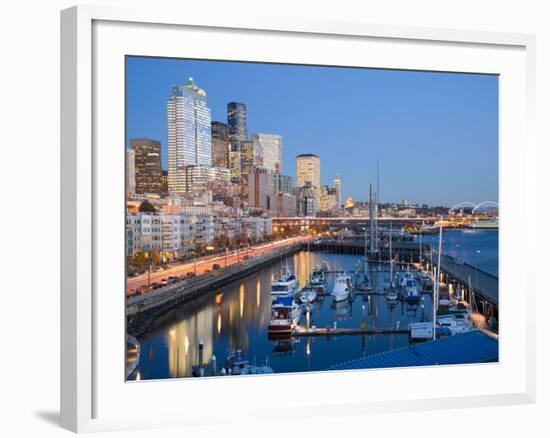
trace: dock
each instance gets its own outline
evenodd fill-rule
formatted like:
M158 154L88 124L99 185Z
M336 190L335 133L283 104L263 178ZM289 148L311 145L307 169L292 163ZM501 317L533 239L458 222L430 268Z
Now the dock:
M493 316L498 319L499 293L498 277L475 266L452 257L446 254L442 254L441 261L441 272L445 284L461 285L465 289L471 288L475 295L478 307L482 309L483 315L488 317ZM417 242L400 241L395 243L392 247L393 257L395 258L394 265L404 267L409 266L413 267L419 263L421 253L424 262L428 261L434 250L431 245L423 242L421 247ZM364 254L364 239L359 239L341 241L337 240L321 240L310 244L310 250L315 251L324 251L341 253ZM389 264L389 247L381 246L376 253L369 256L369 263ZM436 265L435 256L432 261Z
M402 328L350 328L316 327L308 329L303 327L299 327L292 331L292 336L300 337L317 336L333 336L356 335L365 335L388 334L407 334L411 331L408 327Z

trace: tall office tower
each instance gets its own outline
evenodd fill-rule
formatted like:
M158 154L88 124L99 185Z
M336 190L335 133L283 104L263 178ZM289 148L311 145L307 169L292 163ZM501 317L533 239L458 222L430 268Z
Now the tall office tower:
M182 193L186 191L186 185L185 167L189 165L197 165L210 166L212 162L211 141L211 111L207 104L206 94L204 90L195 85L191 77L184 86L172 86L172 93L167 102L168 152L168 184L170 193Z
M263 167L267 168L276 173L280 173L282 169L282 147L283 143L281 135L257 133L251 137L256 149L263 159Z
M273 172L266 168L257 166L252 168L249 173L248 182L249 195L248 198L248 206L251 208L260 208L264 210L269 210L269 198L273 193Z
M333 187L336 192L336 204L337 208L340 208L342 202L341 193L341 183L340 179L338 175L336 175L333 181Z
M257 151L253 142L247 140L242 142L241 143L241 177L240 181L241 191L241 197L243 201L243 205L245 208L248 204L249 193L248 188L248 178L250 170L255 166L261 166L262 164L261 156L258 155Z
M319 208L320 200L320 159L317 155L311 154L301 154L296 157L296 187L303 187L308 183L312 186L315 192L315 211Z
M214 121L211 123L212 151L212 165L218 167L222 167L229 168L229 149L228 128L227 124L218 121Z
M162 191L162 178L161 155L161 142L149 139L130 139L130 144L131 148L134 152L135 162L135 191L137 194L152 193L161 195Z
M132 149L126 149L126 192L128 197L134 196L136 192L136 182L135 159L135 151Z
M229 165L233 182L239 183L241 179L241 162L242 142L246 141L248 136L247 125L247 119L246 104L235 102L230 102L227 106L228 136L229 142Z

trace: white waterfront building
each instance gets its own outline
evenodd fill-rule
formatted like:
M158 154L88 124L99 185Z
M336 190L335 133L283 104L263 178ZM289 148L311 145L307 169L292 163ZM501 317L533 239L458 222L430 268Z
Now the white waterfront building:
M183 193L187 191L186 166L211 166L212 162L211 143L211 111L207 104L206 92L195 84L190 77L186 84L182 86L176 86L172 87L172 93L167 102L168 152L168 188L170 193Z
M128 214L126 219L127 241L127 255L132 256L140 252L148 252L157 251L163 254L164 259L171 260L191 255L196 244L210 244L214 239L213 215L169 214L140 212Z

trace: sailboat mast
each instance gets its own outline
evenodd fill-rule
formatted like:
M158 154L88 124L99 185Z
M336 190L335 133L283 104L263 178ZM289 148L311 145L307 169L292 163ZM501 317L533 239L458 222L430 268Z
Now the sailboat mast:
M419 236L419 269L422 270L422 231L420 231Z
M441 261L442 239L442 215L440 218L439 240L438 245L438 256L436 276L434 285L433 308L433 339L436 340L436 330L437 308L439 300L439 292L440 270Z
M392 224L390 221L390 226L389 245L390 267L390 285L394 284L393 283L393 264L392 245Z

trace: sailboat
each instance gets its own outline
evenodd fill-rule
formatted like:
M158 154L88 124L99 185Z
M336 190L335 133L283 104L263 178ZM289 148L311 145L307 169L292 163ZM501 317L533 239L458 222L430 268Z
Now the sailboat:
M390 223L389 246L390 270L389 282L385 288L385 293L387 300L394 301L398 299L398 294L395 285L393 271L393 263L392 240L392 232L391 223Z
M368 273L369 270L367 252L367 233L365 227L364 252L364 256L362 260L360 260L356 269L355 280L355 289L362 291L369 291L373 289L370 283L370 279Z

